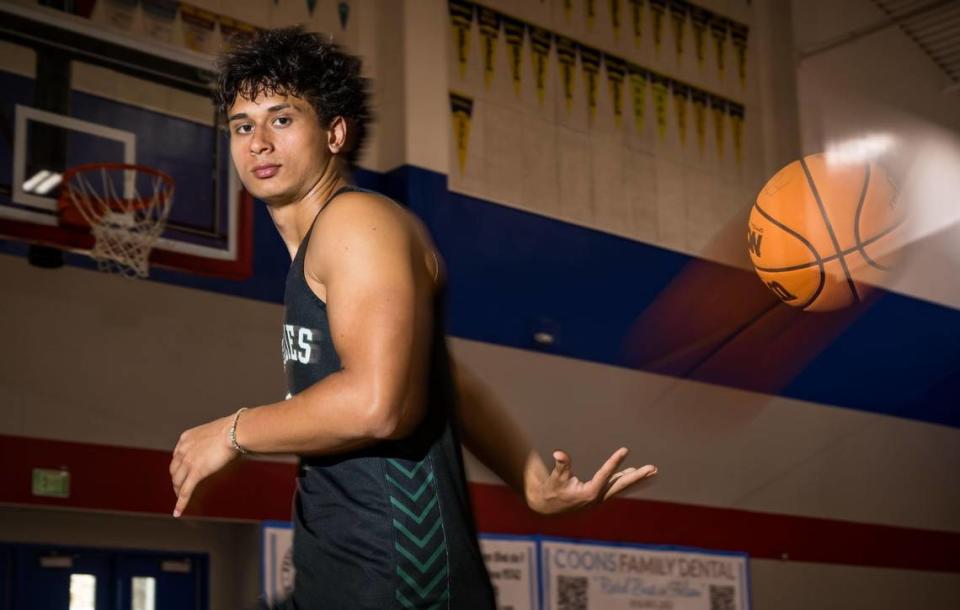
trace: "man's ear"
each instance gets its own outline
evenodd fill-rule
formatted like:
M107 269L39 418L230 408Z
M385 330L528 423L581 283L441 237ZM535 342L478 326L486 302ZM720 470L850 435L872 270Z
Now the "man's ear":
M338 154L345 151L348 141L349 134L348 123L342 116L337 116L332 120L328 129L327 144L329 149L332 154Z

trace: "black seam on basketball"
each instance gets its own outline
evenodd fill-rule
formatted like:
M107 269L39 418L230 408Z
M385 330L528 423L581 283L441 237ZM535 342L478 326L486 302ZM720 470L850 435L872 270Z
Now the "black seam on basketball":
M816 261L791 266L770 268L755 266L755 270L771 273L785 272L806 269L817 265ZM880 233L869 239L864 241L862 245L865 248L878 241L898 228L902 221L889 227ZM821 259L823 263L828 263L838 259L837 255L832 255ZM859 247L853 247L843 251L843 255L848 255L857 251ZM889 268L878 266L882 269L886 270Z
M847 279L848 285L852 293L855 303L860 303L860 298L842 253L840 245L829 219L828 215L810 171L804 159L801 159L800 162L809 186L813 194L838 257L837 259L841 266Z
M787 232L795 237L808 248L814 257L819 268L819 283L817 288L812 297L805 303L801 307L802 310L810 305L817 299L825 284L825 273L823 261L813 244L800 234L789 227L776 220L755 202L754 207L759 213L776 226Z
M875 261L868 255L865 248L866 244L861 242L860 222L865 201L866 195L868 191L871 173L871 165L867 162L865 171L864 182L855 215L854 228L854 233L856 248L867 263L874 268L882 270L886 270L886 268Z

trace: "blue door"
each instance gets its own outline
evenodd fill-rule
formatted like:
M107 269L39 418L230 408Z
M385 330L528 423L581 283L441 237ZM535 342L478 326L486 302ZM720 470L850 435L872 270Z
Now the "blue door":
M111 553L96 549L84 549L30 545L16 545L12 552L13 567L12 596L12 608L29 608L33 610L116 610Z
M206 556L195 554L176 555L144 552L140 553L121 553L117 555L117 580L120 603L121 610L204 610L208 607L207 564Z

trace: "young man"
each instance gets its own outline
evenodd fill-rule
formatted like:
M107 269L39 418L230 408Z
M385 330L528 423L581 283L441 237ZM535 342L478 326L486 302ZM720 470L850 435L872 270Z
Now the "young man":
M603 501L656 472L653 466L616 472L627 451L618 449L589 482L572 476L569 456L558 451L551 472L504 410L464 367L451 364L443 329L444 268L426 230L412 214L386 197L350 186L349 173L361 150L370 118L367 83L360 73L360 61L318 36L296 28L264 31L234 47L222 60L217 97L230 128L232 157L245 188L265 203L293 261L286 284L283 351L289 391L287 400L240 411L182 433L169 467L177 500L174 516L182 515L197 484L245 452L300 455L295 511L294 556L296 578L290 606L301 609L364 608L494 608L494 597L477 542L462 463L460 441L523 496L528 507L545 515L577 509Z

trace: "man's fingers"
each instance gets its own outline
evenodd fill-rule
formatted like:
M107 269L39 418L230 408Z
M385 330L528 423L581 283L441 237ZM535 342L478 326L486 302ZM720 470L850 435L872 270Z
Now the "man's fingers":
M568 479L570 475L571 465L571 460L568 454L559 450L552 453L555 460L555 466L551 476L554 476L562 481Z
M173 513L174 517L180 517L188 504L196 484L194 477L188 477L183 483L179 490L178 500Z
M189 473L189 469L181 463L177 471L174 472L171 478L175 494L179 496L180 489Z
M590 481L591 486L595 488L598 495L603 488L607 486L608 482L627 455L629 451L625 448L620 448L612 454L610 458L605 462Z
M638 483L656 475L657 471L656 467L652 465L647 465L638 469L628 469L616 474L620 476L611 477L611 482L608 486L603 495L603 500L605 501Z

